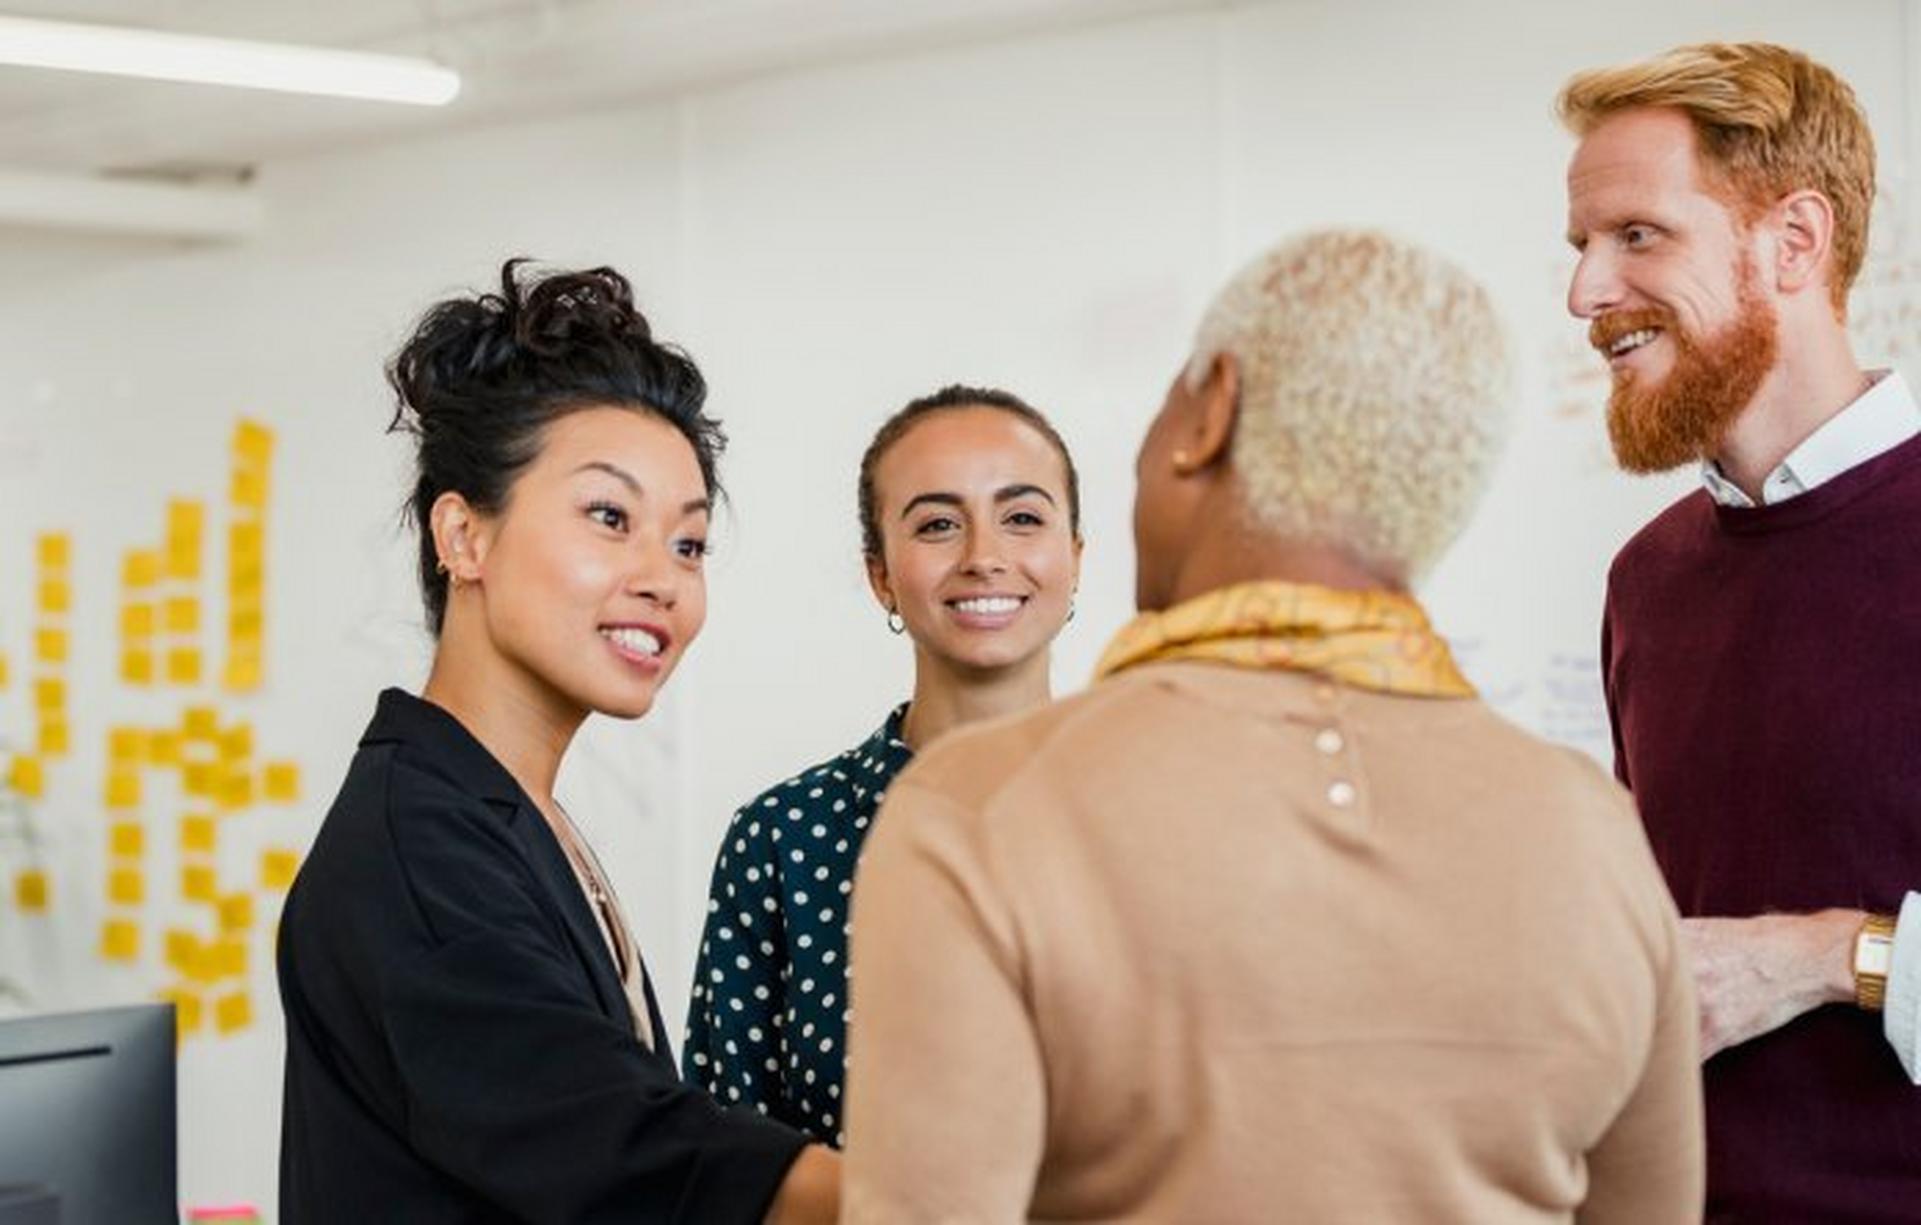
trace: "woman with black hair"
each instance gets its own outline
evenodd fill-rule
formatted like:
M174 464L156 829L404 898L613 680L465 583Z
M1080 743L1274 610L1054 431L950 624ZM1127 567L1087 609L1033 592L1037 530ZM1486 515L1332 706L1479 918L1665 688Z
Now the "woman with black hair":
M705 618L703 556L723 434L702 408L706 388L691 359L654 339L623 278L608 268L536 277L512 261L497 293L446 300L430 310L388 369L399 402L393 427L416 437L419 474L408 510L420 533L420 580L437 648L423 696L386 691L283 911L277 960L287 1033L280 1204L285 1225L354 1221L570 1223L832 1221L836 1210L839 1159L793 1130L745 1111L730 1111L679 1079L644 966L605 874L552 791L562 755L588 713L641 717Z

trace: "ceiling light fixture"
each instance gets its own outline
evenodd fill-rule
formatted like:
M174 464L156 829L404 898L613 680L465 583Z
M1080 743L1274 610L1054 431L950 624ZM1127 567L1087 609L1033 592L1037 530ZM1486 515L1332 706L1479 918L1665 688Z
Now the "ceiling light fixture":
M459 93L461 82L458 73L426 59L284 44L188 35L132 28L0 16L0 64L76 71L420 105L444 105Z

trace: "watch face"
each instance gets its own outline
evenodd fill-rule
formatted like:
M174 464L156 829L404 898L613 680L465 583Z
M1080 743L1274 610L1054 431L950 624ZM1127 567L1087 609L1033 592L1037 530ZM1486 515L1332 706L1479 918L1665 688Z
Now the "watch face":
M1856 951L1854 970L1857 975L1869 975L1885 977L1890 973L1892 959L1892 942L1884 938L1870 938L1860 940Z

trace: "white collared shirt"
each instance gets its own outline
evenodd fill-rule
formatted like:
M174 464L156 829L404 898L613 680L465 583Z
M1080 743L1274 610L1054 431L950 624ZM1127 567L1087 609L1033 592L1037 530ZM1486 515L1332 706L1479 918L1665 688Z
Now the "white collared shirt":
M1766 478L1761 491L1763 504L1772 505L1789 500L1921 433L1921 411L1901 373L1874 370L1870 387L1801 442ZM1911 1081L1921 1085L1921 892L1908 892L1898 917L1884 1011L1884 1032ZM1746 509L1756 504L1710 460L1703 463L1701 474L1707 493L1720 505Z
M1809 435L1768 475L1762 486L1761 504L1772 505L1791 499L1921 433L1921 411L1901 373L1890 370L1869 371L1873 383L1862 394ZM1701 477L1708 494L1720 505L1746 509L1757 504L1722 473L1715 461L1707 460L1702 464Z

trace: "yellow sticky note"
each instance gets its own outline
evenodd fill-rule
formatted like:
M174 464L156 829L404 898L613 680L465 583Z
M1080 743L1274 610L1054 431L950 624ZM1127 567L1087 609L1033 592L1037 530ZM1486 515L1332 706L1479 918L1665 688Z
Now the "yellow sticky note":
M253 755L253 729L249 723L238 723L227 728L219 737L219 753L222 760L229 763L243 761Z
M218 909L220 926L223 933L231 936L250 931L253 925L255 914L253 896L246 893L233 893L220 899Z
M247 1028L253 1019L249 995L244 990L220 997L215 1003L215 1022L220 1033L229 1034Z
M141 777L137 769L122 766L110 769L105 790L105 804L108 809L122 810L137 807L141 800Z
M136 686L147 686L153 683L155 672L153 651L141 649L124 650L121 656L121 678L124 683Z
M131 919L108 919L102 924L100 944L100 955L107 960L128 961L137 959L139 955L140 935L138 927Z
M247 971L248 947L244 940L230 936L219 939L204 947L212 953L216 975L220 977L244 977Z
M260 887L273 891L285 891L294 881L298 864L298 854L292 850L270 849L261 854Z
M69 652L68 634L64 629L48 628L38 628L34 635L36 660L45 663L63 663L67 661Z
M237 653L228 659L223 670L222 679L223 687L230 692L243 693L258 689L262 680L261 664L257 653Z
M219 781L217 800L222 808L230 811L250 807L254 802L254 781L252 775L243 770L230 770L223 773Z
M108 733L108 755L111 762L122 765L138 764L144 756L148 737L139 729L123 725L111 727Z
M157 551L146 549L128 550L123 559L122 578L123 585L130 590L138 590L150 587L157 583L161 575L162 568L160 555Z
M170 544L165 554L163 574L170 579L196 583L201 575L201 552L197 539L192 541Z
M292 803L298 800L300 771L297 763L286 761L273 761L266 764L262 777L265 799L274 803Z
M154 604L136 601L124 604L121 609L120 626L122 636L128 638L144 638L152 635L156 629Z
M71 538L66 532L41 534L37 539L37 558L40 568L44 571L66 570L71 564Z
M197 962L201 943L199 938L193 931L177 928L168 928L165 933L164 941L165 957L168 966L183 974L191 973Z
M214 707L206 705L194 705L186 708L183 714L182 728L188 739L201 740L213 740L219 733L219 719L218 712Z
M68 613L71 608L71 587L65 580L50 579L41 581L38 590L38 608L41 613L60 615Z
M196 945L192 960L185 972L188 978L195 982L204 984L216 981L221 975L220 957L214 941L202 941Z
M171 989L157 993L158 1002L173 1004L175 1009L176 1036L181 1039L200 1031L203 1025L203 1012L201 998L195 993L179 989Z
M200 814L191 814L182 817L180 822L179 845L182 852L210 853L216 850L217 824L213 817Z
M144 900L144 875L139 868L118 867L110 870L108 877L108 899L116 905L139 906Z
M232 503L237 507L259 510L265 507L268 499L268 481L264 471L243 469L233 471L230 495Z
M8 780L13 789L28 798L39 798L45 794L45 777L43 764L38 758L16 754L9 767Z
M205 514L204 503L194 499L173 499L168 503L166 534L169 541L199 537L204 526Z
M202 540L205 514L202 503L189 499L177 499L169 503L167 517L165 560L165 571L169 577L190 580L196 579L200 576Z
M172 767L177 766L181 763L183 738L179 732L156 731L149 734L147 741L147 759L154 765Z
M233 524L229 531L230 564L259 564L264 556L264 527L259 521L241 521Z
M45 757L66 756L70 751L71 742L69 725L64 716L43 716L38 726L37 750L39 755Z
M197 902L213 902L217 897L217 884L215 870L209 865L191 864L181 867L181 893L185 900Z
M40 712L57 712L66 706L66 687L63 679L56 677L42 677L36 679L33 684L35 707Z
M200 622L200 605L196 598L189 596L179 596L166 599L163 604L163 625L168 633L188 635L198 633Z
M137 821L123 820L112 823L109 834L110 851L115 857L130 858L141 857L144 853L144 826Z
M48 908L50 897L49 881L45 872L39 869L27 869L18 873L15 879L15 897L18 908L26 913L44 913Z
M170 683L178 685L196 685L200 682L202 666L201 652L195 647L176 647L167 651L167 678Z
M232 446L235 457L257 466L265 464L270 458L274 443L274 432L271 427L243 418L235 427Z
M235 592L232 610L228 619L229 639L237 643L256 643L262 638L264 627L264 617L257 607L247 608L240 603L242 593Z
M198 799L217 799L220 776L218 768L209 762L189 761L183 765L182 780L182 789L188 796Z

